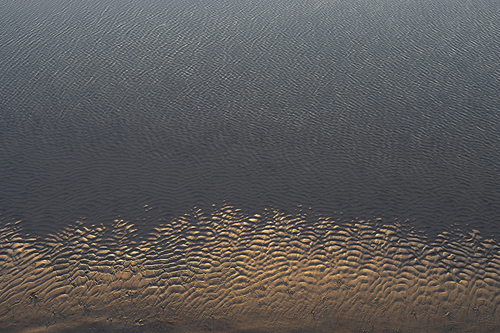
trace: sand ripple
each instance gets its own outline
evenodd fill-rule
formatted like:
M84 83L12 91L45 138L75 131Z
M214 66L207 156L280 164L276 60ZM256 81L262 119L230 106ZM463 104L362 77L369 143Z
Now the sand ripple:
M4 224L0 232L0 330L17 332L103 329L114 330L140 328L147 331L233 331L252 329L274 332L298 329L320 331L351 332L363 330L373 332L398 330L415 332L453 330L462 331L488 331L500 328L499 300L500 260L499 246L495 241L483 238L475 231L450 230L431 240L404 222L387 224L380 220L367 221L357 220L347 222L334 217L311 217L302 212L294 216L271 210L250 217L230 205L207 213L197 209L161 225L145 237L139 237L134 224L116 219L111 226L89 225L82 220L44 238L25 235L19 222Z

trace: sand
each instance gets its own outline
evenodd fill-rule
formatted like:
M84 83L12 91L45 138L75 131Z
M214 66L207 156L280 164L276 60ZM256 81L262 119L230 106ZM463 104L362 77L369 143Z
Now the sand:
M246 215L234 207L228 205L210 212L194 209L189 213L162 224L145 237L139 237L135 224L119 219L107 226L78 221L57 232L43 237L26 235L22 228L22 221L3 223L0 232L0 332L205 332L488 332L500 330L499 302L500 262L499 246L494 240L482 238L477 230L448 230L432 240L405 221L359 220L345 221L340 217L311 217L304 213L289 215L270 209L255 215Z

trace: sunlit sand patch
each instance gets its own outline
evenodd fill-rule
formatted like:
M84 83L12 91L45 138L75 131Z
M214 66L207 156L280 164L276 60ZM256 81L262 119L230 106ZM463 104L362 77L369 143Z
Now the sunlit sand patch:
M259 215L247 216L230 205L208 213L195 209L190 213L163 224L147 237L137 237L137 227L127 221L116 220L108 227L79 222L45 238L26 236L21 229L22 223L4 224L0 232L0 330L13 332L106 331L122 330L191 332L212 331L230 332L249 330L276 332L299 330L321 332L421 332L451 330L466 332L491 331L500 328L499 310L500 252L496 241L481 238L478 231L464 232L456 230L443 233L433 241L404 222L386 225L382 220L346 222L340 219L284 214L278 211L267 210Z

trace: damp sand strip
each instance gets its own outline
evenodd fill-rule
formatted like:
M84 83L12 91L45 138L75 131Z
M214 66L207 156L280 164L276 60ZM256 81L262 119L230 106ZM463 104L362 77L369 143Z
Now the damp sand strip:
M108 227L95 227L79 222L47 237L29 237L24 235L21 223L4 225L0 230L0 331L10 332L115 331L126 330L186 332L255 330L269 332L300 330L320 332L398 331L405 332L440 332L444 330L484 332L500 329L499 301L500 261L499 246L495 241L481 238L477 231L442 233L433 241L403 223L387 225L378 220L342 222L338 219L319 217L312 223L304 216L290 216L274 210L248 217L229 205L209 214L197 210L159 226L146 238L139 238L134 224L117 219Z

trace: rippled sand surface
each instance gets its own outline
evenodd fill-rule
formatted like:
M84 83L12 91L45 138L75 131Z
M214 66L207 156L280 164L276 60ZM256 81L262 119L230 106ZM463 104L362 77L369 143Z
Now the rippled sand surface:
M490 332L500 329L500 274L500 248L494 240L482 238L478 231L449 230L432 240L403 221L387 224L379 219L346 221L341 217L311 217L305 212L289 215L269 210L249 216L229 205L207 213L196 209L167 223L163 223L146 237L137 237L137 227L128 221L115 220L109 228L80 221L44 238L24 235L20 223L7 224L1 230L0 327L2 331L29 332L49 332L101 330L113 331L164 332L244 331L257 332L426 332L433 331Z
M0 332L162 332L497 332L499 328L500 150L500 14L498 0L43 0L0 0Z

